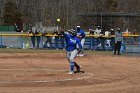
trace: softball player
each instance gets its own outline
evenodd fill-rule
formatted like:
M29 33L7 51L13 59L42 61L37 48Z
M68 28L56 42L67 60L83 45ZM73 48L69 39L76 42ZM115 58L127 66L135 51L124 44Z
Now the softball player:
M69 34L63 32L63 36L65 37L66 41L66 54L68 61L70 64L70 72L67 74L74 74L74 65L79 73L80 70L80 66L73 60L76 58L77 54L81 49L82 51L82 46L80 41L77 37L76 35L76 31L75 30L71 30ZM79 49L77 49L77 48L77 43L79 47Z
M122 33L120 28L117 28L117 31L115 33L115 45L114 54L115 56L117 51L118 51L117 55L120 55L120 51L123 39Z
M28 32L28 36L29 34L33 34L33 36L31 36L31 40L33 47L33 49L39 48L40 40L40 36L35 36L39 34L40 33L36 30L34 31L33 32L31 28ZM37 46L35 46L36 42L35 44L35 39L37 39Z
M85 34L84 30L81 29L80 26L77 26L76 31L77 29L77 37L80 39L82 47L84 46L85 40ZM82 48L81 54L78 56L84 56L84 52Z

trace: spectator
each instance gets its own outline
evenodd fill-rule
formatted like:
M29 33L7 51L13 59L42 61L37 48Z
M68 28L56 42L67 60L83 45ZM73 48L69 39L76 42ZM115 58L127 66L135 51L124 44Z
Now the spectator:
M135 28L133 34L134 35L138 34L137 33Z
M60 31L58 35L59 35L61 46L64 51L65 49L65 43L64 45L65 39L63 35L62 31ZM63 30L62 28L61 30Z
M100 44L100 38L99 37L101 32L101 28L102 27L98 26L97 27L94 34L96 35L95 42L96 40L96 45L99 46Z
M36 48L39 48L41 37L42 36L38 36L39 34L39 30L38 32L36 28L35 35L37 40L37 44Z
M43 47L45 48L50 47L51 48L52 47L51 36L44 36L49 33L46 33L48 32L44 33L41 35L46 37L46 39L45 43ZM49 46L48 47L48 45L49 45Z
M114 44L115 40L114 37L115 33L114 29L111 29L110 31L110 35L111 39L110 44L112 46L112 50L114 50Z
M137 44L137 38L138 40L137 36L135 36L133 37L134 41L134 44L138 45ZM134 29L133 35L137 35L136 29Z
M58 50L59 48L58 44L59 40L59 32L58 31L54 31L54 34L58 36L55 36L55 49Z
M89 34L94 35L95 31L96 30L90 29L89 30Z
M98 26L95 31L95 35L98 35L99 36L101 32L101 28L102 27Z
M28 35L31 34L33 35L29 37L31 37L32 47L34 50L35 48L35 34L32 30L31 28L28 32Z
M32 46L33 49L38 48L39 48L40 40L40 36L37 36L39 33L36 29L34 33L31 28L28 32L28 34L32 34L31 38ZM35 40L37 37L37 45L36 47Z
M105 38L102 36L105 35L104 31L105 30L101 29L100 36L99 35L99 40L101 44L103 51L105 51Z

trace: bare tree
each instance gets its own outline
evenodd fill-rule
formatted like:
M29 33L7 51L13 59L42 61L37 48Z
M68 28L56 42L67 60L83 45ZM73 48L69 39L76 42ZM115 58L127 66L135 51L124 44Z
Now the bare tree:
M84 17L81 19L80 20L76 14L77 13L83 13L102 12L130 12L128 13L135 12L139 12L140 5L140 1L138 0L12 0L16 5L17 7L17 11L21 13L23 22L29 24L29 23L33 24L40 21L43 22L43 25L48 26L56 26L57 24L56 18L60 18L61 20L59 24L64 27L68 29L69 28L71 28L76 25L80 25L83 24L83 26L87 27L91 25L99 25L102 19L95 16L90 18L91 17ZM139 23L139 19L128 19L121 17L123 18L119 18L120 21L117 22L118 19L112 18L104 18L103 21L104 28L110 28L115 25L120 24L124 24L124 26L128 26L132 28L139 28L138 21ZM0 16L1 18L0 23L3 23L4 10L5 4L11 0L0 0ZM134 24L136 25L131 25Z

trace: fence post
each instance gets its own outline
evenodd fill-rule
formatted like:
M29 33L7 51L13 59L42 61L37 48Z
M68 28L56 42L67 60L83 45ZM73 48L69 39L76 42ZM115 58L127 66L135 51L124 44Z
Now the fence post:
M88 37L90 38L89 43L90 45L89 46L90 50L92 50L92 46L93 48L92 43L92 36Z
M0 40L1 40L0 43L0 48L2 48L2 34Z
M42 49L44 46L44 40L42 35L41 37L41 43Z
M23 50L25 45L23 41L23 36L19 36L21 37L20 41L21 43L21 47Z
M140 52L140 34L138 40L139 50L139 54Z

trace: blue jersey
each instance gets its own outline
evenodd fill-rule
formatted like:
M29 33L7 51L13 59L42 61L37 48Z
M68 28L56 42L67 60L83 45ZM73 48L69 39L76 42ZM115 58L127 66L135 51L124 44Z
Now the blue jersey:
M77 43L79 47L81 50L82 48L82 46L80 42L79 38L78 38L75 36L73 36L69 34L63 33L63 34L66 39L66 50L68 51L72 51L76 49L77 49Z
M80 38L84 38L85 37L85 33L84 30L79 30L81 31L77 31L77 35L80 36L82 37Z

